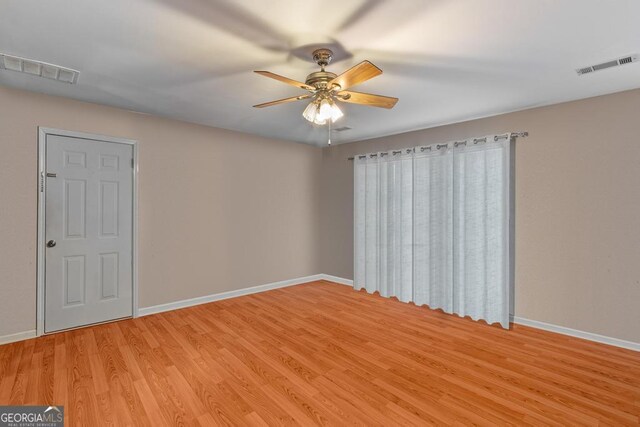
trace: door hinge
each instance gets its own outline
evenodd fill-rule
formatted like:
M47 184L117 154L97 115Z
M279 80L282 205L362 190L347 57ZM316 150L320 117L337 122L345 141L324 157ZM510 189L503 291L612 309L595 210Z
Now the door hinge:
M44 190L44 172L41 172L40 177L40 192L43 192Z
M133 169L135 165L134 164L134 160L135 159L131 158L131 166Z

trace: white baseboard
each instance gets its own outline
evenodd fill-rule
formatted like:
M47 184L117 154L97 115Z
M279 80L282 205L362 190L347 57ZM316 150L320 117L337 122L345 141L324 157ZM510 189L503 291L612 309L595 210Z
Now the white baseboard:
M513 323L570 336L581 338L587 340L606 344L631 350L640 351L640 343L633 342L588 332L577 330L570 328L515 316L510 316ZM338 277L325 274L322 274L322 279L345 285L353 286L353 280Z
M349 286L353 286L353 280L343 278L326 274L319 274L322 278L322 280L325 280L340 284Z
M326 280L342 285L353 286L353 280L343 278L326 274L318 274L292 279L236 290L203 296L139 309L139 316L144 316L221 300L242 296L319 280ZM588 332L582 331L516 316L512 316L512 322L522 325L606 344L631 350L640 351L640 343L633 342ZM36 337L36 330L31 330L0 337L0 345Z
M14 342L25 340L36 337L36 329L12 334L0 336L0 345L7 344Z
M620 339L574 329L529 319L513 316L512 318L512 322L518 324L561 334L580 338L592 341L637 351L640 351L640 343L637 343Z
M323 274L314 275L265 284L247 288L203 296L149 307L139 308L138 314L140 317L148 315L207 303L227 299L266 291L300 284L320 280L327 280Z

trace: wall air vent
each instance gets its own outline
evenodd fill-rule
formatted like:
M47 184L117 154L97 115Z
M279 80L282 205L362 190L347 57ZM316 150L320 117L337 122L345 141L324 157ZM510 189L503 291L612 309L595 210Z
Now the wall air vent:
M582 75L618 66L632 63L638 60L638 54L633 54L613 60L598 64L582 68L576 69L577 75Z
M34 60L23 58L5 54L0 54L0 70L6 70L20 72L36 76L71 84L77 83L79 71L56 65Z
M346 131L351 129L351 128L347 126L342 126L344 127L341 127L333 129L336 132L341 132Z

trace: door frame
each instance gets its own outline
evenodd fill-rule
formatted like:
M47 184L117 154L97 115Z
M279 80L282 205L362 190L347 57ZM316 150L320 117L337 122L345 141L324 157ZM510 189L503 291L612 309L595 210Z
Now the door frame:
M125 144L132 146L133 153L132 184L132 266L132 318L138 317L138 222L138 142L134 140L116 137L44 127L38 126L38 156L37 199L38 203L37 220L37 275L36 298L36 336L44 335L45 307L45 218L46 194L46 135L53 135L92 140L101 142Z

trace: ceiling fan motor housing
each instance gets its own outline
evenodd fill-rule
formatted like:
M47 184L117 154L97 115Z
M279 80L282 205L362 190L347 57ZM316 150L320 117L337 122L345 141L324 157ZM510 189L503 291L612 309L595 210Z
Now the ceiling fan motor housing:
M323 71L318 71L308 75L305 82L307 85L315 87L317 89L326 89L329 82L338 76L334 73Z

